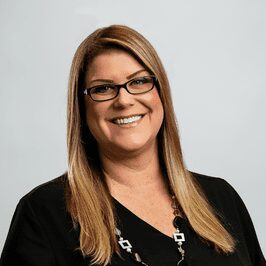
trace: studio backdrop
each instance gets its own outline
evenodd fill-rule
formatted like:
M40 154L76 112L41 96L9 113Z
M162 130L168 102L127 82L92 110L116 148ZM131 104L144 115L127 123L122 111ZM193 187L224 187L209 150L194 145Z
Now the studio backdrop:
M120 0L108 1L56 0L38 1L0 0L0 128L0 206L1 210L0 229L0 251L3 246L15 207L21 197L35 186L58 176L67 169L66 136L66 107L68 75L72 58L79 43L96 28L113 24L124 24L134 28L145 36L154 45L164 64L170 81L176 114L187 168L192 171L223 178L233 185L244 201L252 217L263 252L266 253L265 211L266 199L266 176L265 172L266 150L266 1L229 0L221 1L201 0L179 1L124 1Z

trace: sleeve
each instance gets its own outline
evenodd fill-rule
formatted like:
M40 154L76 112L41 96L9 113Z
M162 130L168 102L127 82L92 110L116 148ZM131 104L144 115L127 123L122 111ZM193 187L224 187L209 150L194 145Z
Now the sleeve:
M55 265L54 258L49 242L43 229L31 206L29 201L26 197L20 200L17 206L11 222L10 228L7 237L2 253L0 261L0 266L10 266L25 265L30 266L51 265Z
M248 250L250 258L252 262L252 265L259 266L266 266L266 262L259 244L258 240L253 223L250 216L248 211L243 201L239 195L231 185L225 181L226 182L237 209L238 215L239 217L241 230L243 233Z

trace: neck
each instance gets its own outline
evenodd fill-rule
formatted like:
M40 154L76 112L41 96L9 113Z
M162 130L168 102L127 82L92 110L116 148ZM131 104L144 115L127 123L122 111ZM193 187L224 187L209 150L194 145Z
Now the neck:
M139 155L134 154L134 156L124 156L120 158L107 151L101 151L100 154L101 161L103 166L103 170L106 178L107 184L112 195L115 196L122 193L146 194L153 191L165 191L167 190L166 186L161 170L159 162L159 158L157 144L156 142L151 148L138 154Z

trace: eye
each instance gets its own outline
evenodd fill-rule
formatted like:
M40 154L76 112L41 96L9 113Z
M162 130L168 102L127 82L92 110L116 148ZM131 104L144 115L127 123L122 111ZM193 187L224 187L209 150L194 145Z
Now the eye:
M133 80L132 81L130 84L132 86L139 86L143 85L147 83L149 83L153 80L152 79L151 77L140 77L138 78L137 78Z
M91 93L96 94L108 94L114 91L115 88L109 85L103 85L105 86L100 86L96 87L91 90Z

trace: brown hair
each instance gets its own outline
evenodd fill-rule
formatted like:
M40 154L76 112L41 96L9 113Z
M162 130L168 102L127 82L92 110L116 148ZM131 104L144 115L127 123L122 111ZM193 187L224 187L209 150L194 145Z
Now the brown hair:
M163 105L165 116L158 137L158 143L161 154L161 163L171 188L177 199L181 209L191 225L200 238L214 245L217 251L228 253L234 250L235 243L233 238L223 226L191 174L186 168L184 164L176 121L175 117L168 80L163 66L156 52L149 42L140 34L127 26L117 25L98 29L86 38L79 46L74 56L70 72L68 98L67 119L68 169L69 196L67 198L67 206L72 218L80 225L80 249L83 254L92 257L92 263L106 265L110 262L112 254L119 251L115 233L116 219L109 191L105 183L100 161L96 142L86 125L83 98L80 92L84 83L84 77L91 60L98 54L103 52L107 49L116 48L126 50L131 54L152 73L157 77L160 97Z

